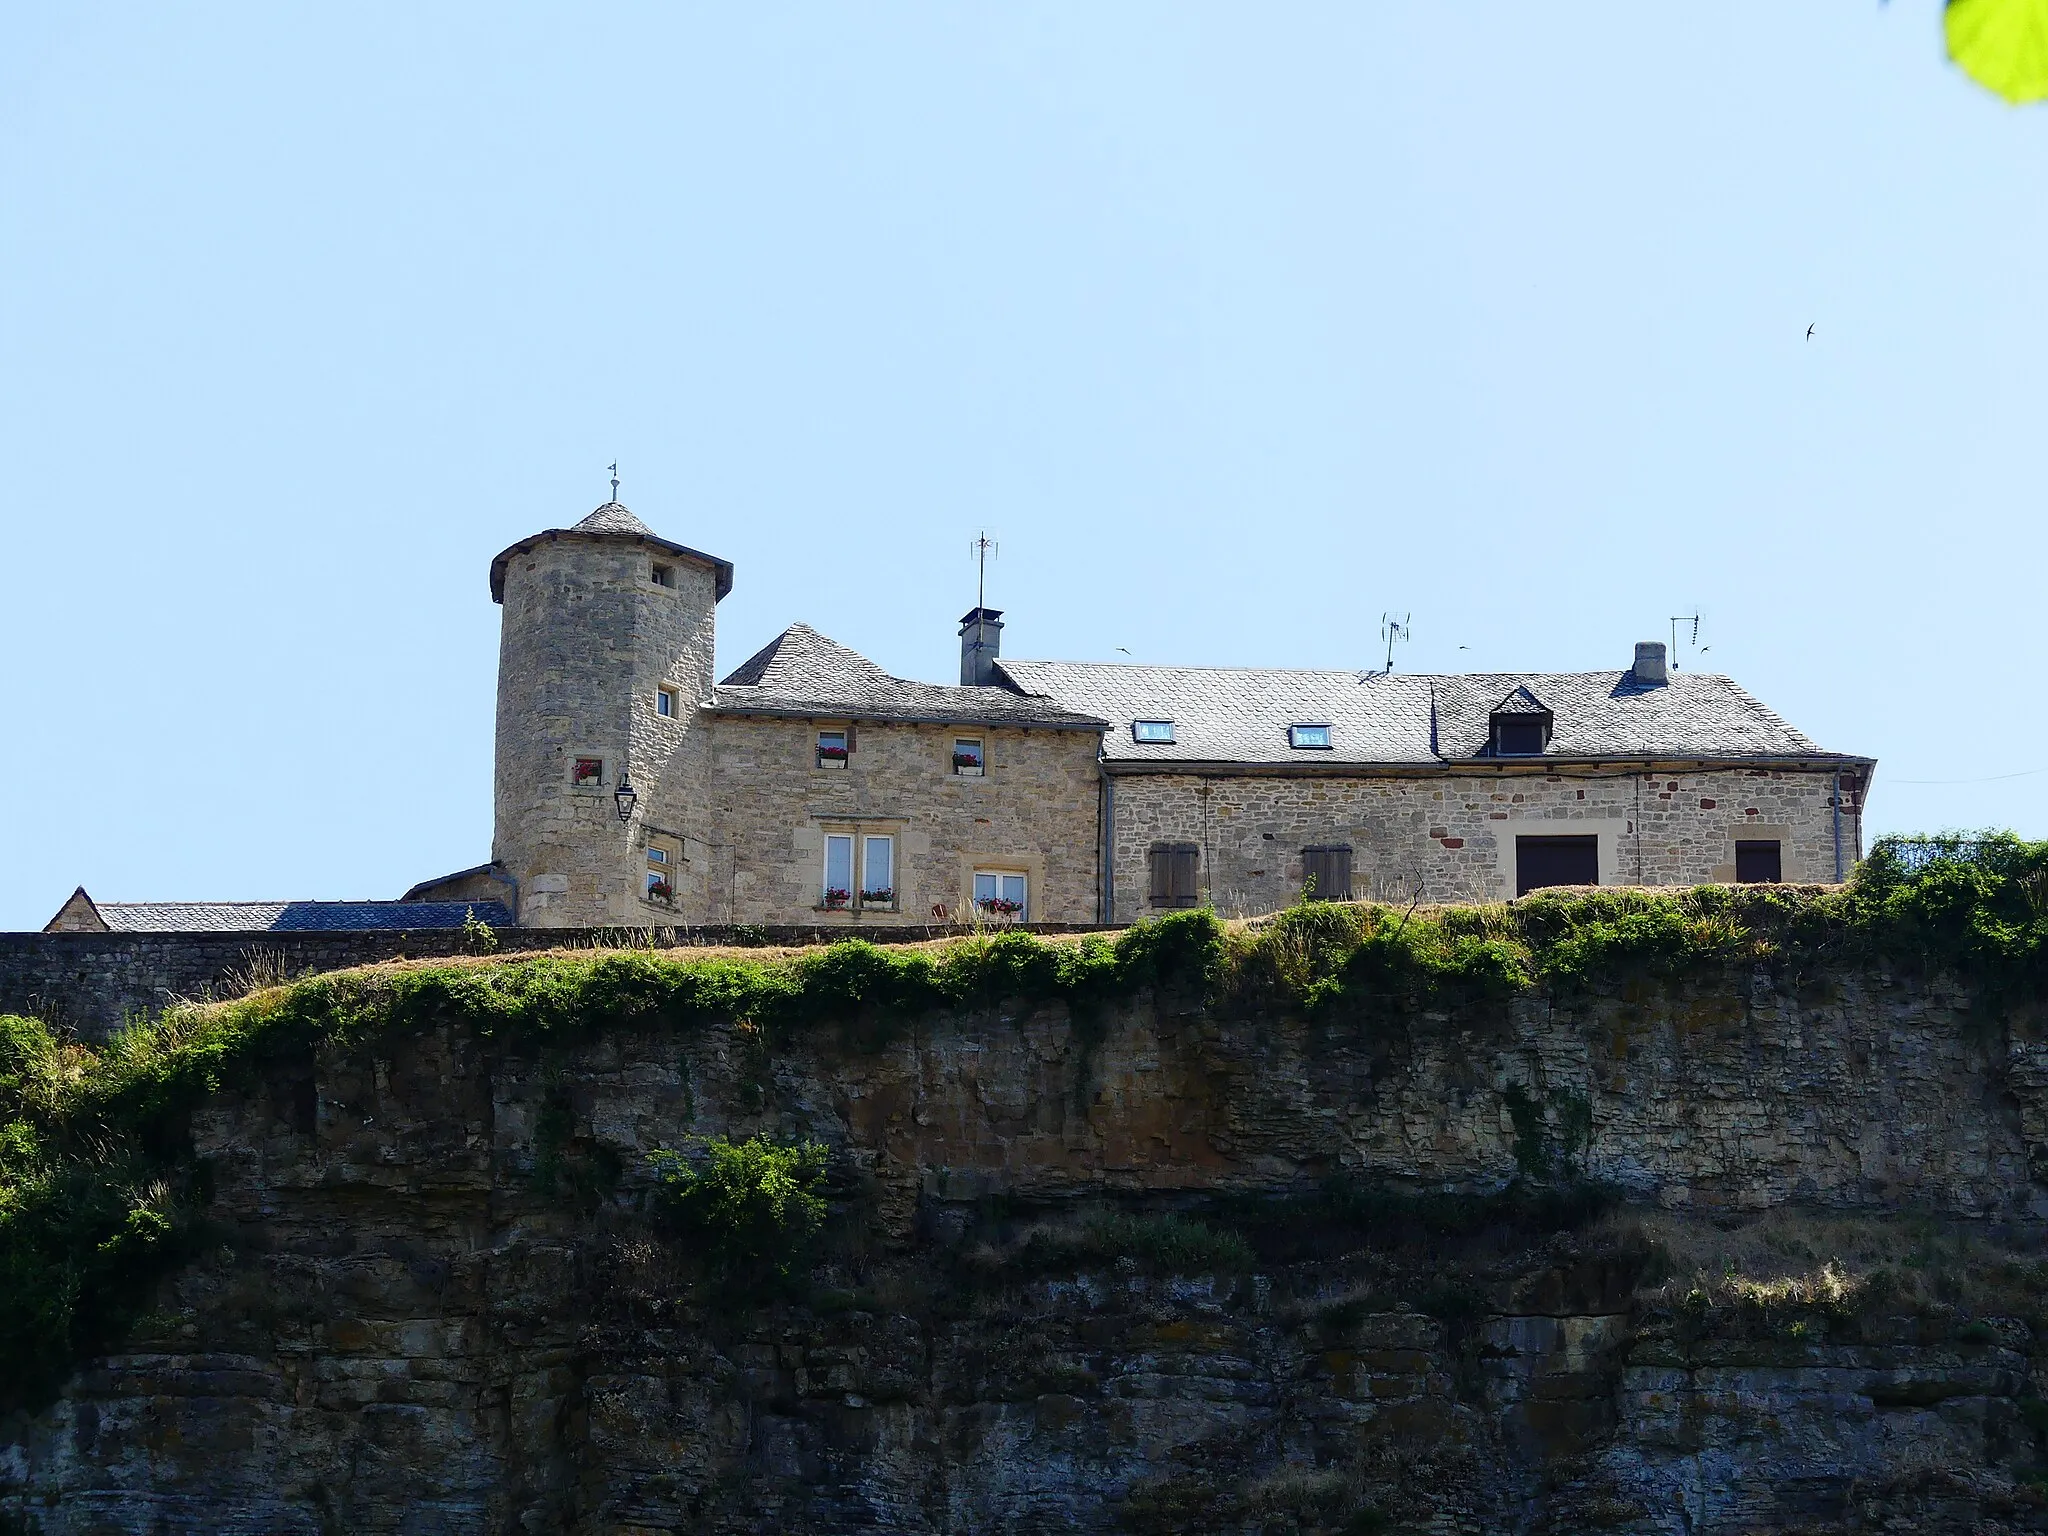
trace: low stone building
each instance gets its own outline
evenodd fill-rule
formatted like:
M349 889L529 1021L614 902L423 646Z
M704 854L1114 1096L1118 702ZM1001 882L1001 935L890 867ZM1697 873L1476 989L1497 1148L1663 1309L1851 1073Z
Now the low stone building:
M527 927L766 925L862 930L984 918L1050 924L1118 923L1198 903L1251 914L1314 895L1415 901L1504 899L1545 885L1839 880L1862 851L1861 809L1875 762L1822 749L1724 677L1669 671L1662 643L1639 644L1628 668L1593 673L1430 676L1344 670L1216 669L1002 659L1000 613L977 606L961 620L961 682L943 686L898 679L804 625L793 625L718 683L713 676L716 607L734 583L731 562L658 536L615 501L575 524L519 540L490 564L490 594L502 607L491 862L413 887L403 903L451 924L473 906ZM348 904L364 926L404 925L387 904ZM82 891L51 926L92 925Z
M492 593L505 605L499 697L495 859L526 925L683 922L892 926L982 914L1025 921L1118 923L1179 905L1267 911L1301 894L1410 900L1496 899L1546 885L1838 880L1857 856L1872 760L1825 751L1722 676L1669 672L1662 644L1637 645L1630 667L1598 673L1441 676L1035 662L1000 658L1001 614L977 607L961 621L961 683L941 686L898 679L805 626L794 625L715 686L710 672L716 603L732 585L730 563L656 536L622 506L608 503L576 526L523 539L492 563Z

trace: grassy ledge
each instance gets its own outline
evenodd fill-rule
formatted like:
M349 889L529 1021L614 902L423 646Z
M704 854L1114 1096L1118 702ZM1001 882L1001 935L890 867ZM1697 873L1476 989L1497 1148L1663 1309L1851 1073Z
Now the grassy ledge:
M1225 925L1207 911L1174 914L1112 935L1047 940L1015 932L891 950L857 940L787 956L691 958L688 951L592 950L368 969L317 976L220 1004L179 1006L91 1048L24 1017L0 1016L0 1410L46 1400L76 1360L118 1339L160 1275L188 1252L207 1193L184 1126L192 1108L280 1054L326 1045L363 1046L447 1026L519 1048L568 1048L610 1029L748 1021L769 1046L800 1030L836 1026L852 1049L879 1049L916 1016L1011 1001L1065 1003L1094 1032L1105 1008L1150 990L1178 991L1223 1014L1295 1014L1359 1030L1431 1013L1494 1006L1538 986L1561 996L1635 977L1761 967L1794 973L1871 964L1954 973L1991 1006L2040 994L2048 948L2048 846L1997 836L1955 840L1919 869L1882 842L1845 888L1707 887L1681 892L1567 892L1507 904L1405 910L1366 904L1307 903L1253 924Z

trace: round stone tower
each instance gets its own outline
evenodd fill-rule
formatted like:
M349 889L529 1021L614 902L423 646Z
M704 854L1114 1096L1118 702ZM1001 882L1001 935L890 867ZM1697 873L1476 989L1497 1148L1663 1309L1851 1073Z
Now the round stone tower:
M496 557L489 570L492 598L503 606L497 697L493 857L516 884L518 922L532 927L703 921L689 869L705 861L691 858L680 825L701 802L705 741L697 710L712 694L716 605L732 588L731 563L656 536L624 506L613 501L568 529L551 529L521 540ZM634 795L630 820L620 821L619 790L629 779ZM666 891L653 881L667 868Z

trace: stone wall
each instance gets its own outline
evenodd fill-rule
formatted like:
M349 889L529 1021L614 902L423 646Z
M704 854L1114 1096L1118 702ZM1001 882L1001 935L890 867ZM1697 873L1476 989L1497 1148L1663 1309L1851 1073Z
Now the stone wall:
M1267 913L1294 900L1301 887L1304 847L1347 844L1354 850L1354 894L1391 901L1494 901L1515 895L1513 854L1516 835L1594 834L1599 838L1600 884L1686 885L1733 880L1737 838L1779 839L1786 882L1826 882L1836 879L1832 776L1774 769L1597 774L1507 768L1412 777L1119 774L1114 786L1115 918L1128 923L1150 913L1148 851L1158 842L1200 847L1203 896L1226 914ZM1861 805L1846 786L1841 831L1844 870L1861 854Z
M645 810L672 819L703 819L703 760L696 709L711 691L717 572L704 564L656 553L632 538L568 535L543 541L509 563L505 576L497 704L493 856L518 883L520 922L530 926L590 926L635 921L640 896L636 839L618 821L614 797L620 775L629 770ZM578 757L601 758L604 772L597 781L580 787L570 781ZM655 690L662 682L676 686L678 715L659 717ZM656 584L651 574L657 560L669 569L674 586Z
M49 1536L94 1532L894 1531L1359 1531L1706 1533L2033 1530L2021 1399L2037 1401L2038 1350L2027 1323L2005 1316L1946 1331L1925 1311L1876 1341L1697 1336L1642 1300L1639 1263L1585 1230L1535 1239L1485 1231L1450 1259L1381 1248L1286 1259L1244 1275L1154 1273L1131 1260L973 1282L989 1214L1301 1189L1332 1173L1488 1188L1517 1168L1519 1102L1564 1137L1575 1102L1590 1110L1585 1164L1655 1207L1711 1212L1722 1229L1763 1207L1918 1213L1896 1244L1947 1244L1957 1221L2037 1222L2048 1139L2048 1041L2034 1012L1989 1017L1955 986L1869 971L1781 983L1751 973L1520 1002L1459 1017L1394 1015L1322 1027L1145 998L1080 1027L1058 1006L906 1021L859 1044L827 1026L782 1044L765 1064L746 1027L618 1030L546 1061L452 1030L278 1063L196 1116L193 1134L212 1167L220 1245L170 1282L126 1350L79 1373L56 1406L0 1432L0 1514ZM691 1289L689 1261L641 1217L651 1149L758 1131L827 1141L845 1234L796 1300L709 1310ZM543 1125L557 1166L621 1170L610 1189L542 1176ZM1465 1299L1429 1300L1454 1258ZM1402 1522L1357 1523L1358 1499Z
M267 978L302 975L391 960L433 958L465 952L461 930L427 929L332 932L228 933L0 933L0 1012L29 1014L72 1028L94 1041L131 1019L159 1012L172 1001L238 995L254 966ZM663 948L728 944L804 946L845 937L843 927L814 924L764 924L736 931L729 927L609 929L601 936L608 942L636 942ZM495 933L504 954L591 939L553 929L505 928ZM890 929L888 939L910 941L947 937L959 931L950 925L928 924ZM1070 931L1073 925L1033 925L1033 932Z
M969 909L975 868L998 868L1028 875L1030 920L1068 924L1097 922L1098 781L1096 732L859 723L846 769L817 768L817 731L847 723L717 715L708 720L712 759L708 794L718 817L692 824L711 847L691 846L693 891L702 891L707 921L816 922L863 928L931 922L937 907L956 917ZM898 894L895 911L819 912L826 831L888 832L897 838ZM984 741L986 775L966 778L951 771L953 739L964 734Z

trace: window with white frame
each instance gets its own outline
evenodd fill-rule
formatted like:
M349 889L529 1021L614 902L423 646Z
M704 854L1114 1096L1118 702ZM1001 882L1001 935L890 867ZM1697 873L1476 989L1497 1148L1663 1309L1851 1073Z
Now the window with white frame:
M851 907L854 888L855 838L853 834L828 833L824 839L824 863L821 905L827 908L839 909Z
M982 737L955 737L950 758L954 775L973 777L985 776L986 760L984 741Z
M887 834L865 834L863 838L860 898L862 906L895 907L897 899L894 852L895 837Z
M896 909L898 899L895 834L854 831L827 831L824 836L824 856L820 906L834 911L860 908Z
M973 872L973 901L977 915L1020 922L1029 921L1028 875L1018 871L989 869L978 869Z
M840 729L836 730L819 730L816 740L816 764L818 768L843 770L847 768L852 745L850 730Z

